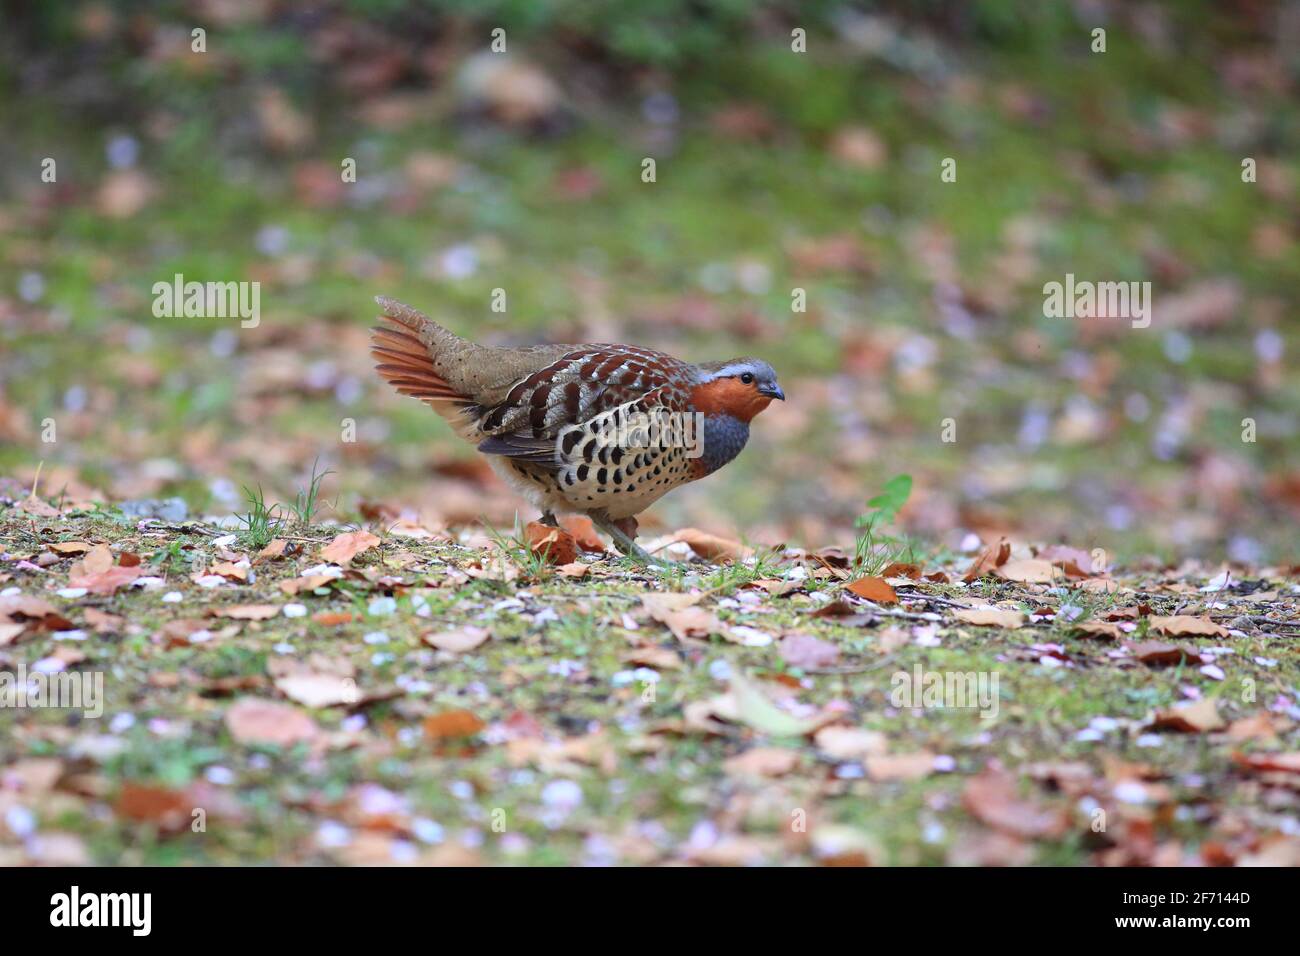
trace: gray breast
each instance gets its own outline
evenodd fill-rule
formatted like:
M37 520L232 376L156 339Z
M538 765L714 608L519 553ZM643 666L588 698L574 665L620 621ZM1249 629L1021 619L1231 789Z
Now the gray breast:
M709 473L717 470L737 456L744 447L749 436L749 425L729 415L708 415L704 421L701 458Z

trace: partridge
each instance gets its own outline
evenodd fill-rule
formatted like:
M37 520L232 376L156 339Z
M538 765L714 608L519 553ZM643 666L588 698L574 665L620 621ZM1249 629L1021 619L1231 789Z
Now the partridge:
M554 526L556 513L581 513L609 535L621 552L645 562L650 557L635 544L636 516L673 488L713 473L733 459L747 443L751 420L774 400L785 398L772 367L761 359L745 358L696 365L650 349L618 344L551 345L502 349L477 344L450 332L413 307L379 296L383 325L373 329L371 347L380 375L402 394L421 399L446 419L460 436L474 443L505 482L541 511L544 523Z

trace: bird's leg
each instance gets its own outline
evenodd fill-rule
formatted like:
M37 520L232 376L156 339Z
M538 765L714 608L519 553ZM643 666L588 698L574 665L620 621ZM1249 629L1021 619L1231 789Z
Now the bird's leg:
M634 537L636 529L635 519L623 519L615 522L602 512L591 512L590 516L597 527L611 537L616 548L623 554L644 565L653 564L663 565L669 563L660 558L651 555L635 543ZM626 529L631 521L631 535Z
M540 520L540 523L549 527L558 528L559 524L553 511L544 511L544 512Z

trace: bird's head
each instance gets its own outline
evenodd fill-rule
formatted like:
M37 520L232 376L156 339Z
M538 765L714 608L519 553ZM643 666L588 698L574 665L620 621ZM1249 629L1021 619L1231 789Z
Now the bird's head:
M692 402L696 410L707 414L725 414L747 423L768 406L773 399L785 399L774 370L767 362L754 358L738 358L726 362L710 363L698 366L699 377L692 394Z

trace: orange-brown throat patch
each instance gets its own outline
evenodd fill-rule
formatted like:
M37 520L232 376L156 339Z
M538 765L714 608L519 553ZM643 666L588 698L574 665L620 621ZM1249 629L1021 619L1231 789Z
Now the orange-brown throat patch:
M773 399L759 393L756 384L745 385L736 378L721 378L695 387L692 393L691 400L695 410L707 414L727 414L747 424L770 404Z

